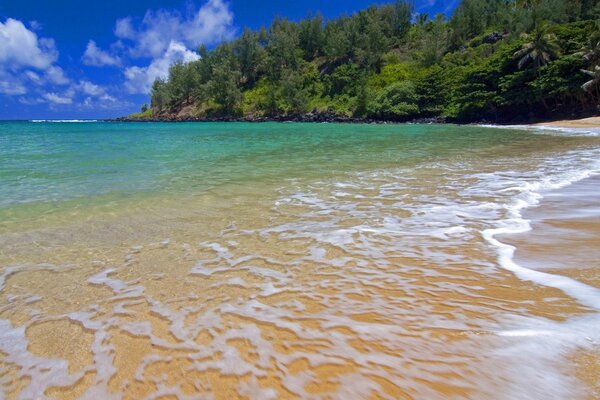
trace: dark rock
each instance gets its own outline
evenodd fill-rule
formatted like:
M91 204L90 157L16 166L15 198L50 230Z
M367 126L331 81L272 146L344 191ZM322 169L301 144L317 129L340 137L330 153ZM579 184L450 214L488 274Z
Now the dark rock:
M496 32L492 32L484 37L482 41L483 43L492 44L496 43L501 40L503 39L503 37L500 33Z

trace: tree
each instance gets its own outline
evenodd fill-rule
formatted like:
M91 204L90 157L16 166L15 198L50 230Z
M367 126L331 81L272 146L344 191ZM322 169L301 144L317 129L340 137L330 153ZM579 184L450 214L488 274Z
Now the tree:
M442 14L437 14L434 21L430 21L426 26L423 33L419 44L420 50L420 56L422 64L426 67L431 66L439 62L448 49L449 43L449 33L447 25Z
M549 63L560 54L560 47L558 43L556 35L547 32L546 27L540 27L531 34L522 34L522 39L526 41L522 46L522 48L514 54L514 58L519 60L518 63L518 68L523 69L527 64L532 63L535 71L539 73L539 69L543 66Z
M600 63L600 37L596 37L591 39L586 46L581 49L577 54L581 56L588 64L594 65Z
M580 70L585 74L592 78L583 84L582 87L585 91L591 93L595 91L596 96L598 96L598 88L600 84L600 66L597 65L593 70Z
M259 74L263 67L265 53L264 49L260 46L258 34L251 31L247 28L245 28L240 38L235 42L234 49L234 54L238 58L242 82L247 86L252 86L256 81Z
M242 94L237 84L239 79L240 73L231 69L224 65L216 65L213 71L213 78L210 84L210 88L214 101L219 105L221 113L227 115L238 115L240 104L242 100Z
M304 84L305 83L302 75L297 72L288 70L283 73L281 84L281 95L284 105L284 112L294 114L306 112L308 107L308 94Z
M369 109L369 115L376 117L390 119L401 119L418 114L419 110L418 105L418 98L415 86L411 81L404 81L392 84L376 97L375 101L370 104Z
M593 21L600 8L600 0L460 0L452 18L441 15L431 18L423 14L414 16L411 2L399 1L376 6L326 22L318 15L296 22L277 18L271 26L255 31L246 28L236 40L222 43L213 49L199 46L199 60L172 65L167 79L154 82L151 93L152 113L160 118L172 113L197 117L216 115L277 116L302 113L312 109L346 115L365 116L382 119L400 119L441 116L462 121L524 119L530 116L547 117L553 112L574 113L600 98L596 66L600 64L600 29ZM591 82L586 82L585 75L593 74ZM589 91L582 90L582 83Z
M408 2L402 1L396 1L393 6L392 21L393 33L396 37L400 39L404 37L409 30L411 26L411 21L413 14L414 8L412 4Z
M297 26L286 19L276 19L270 29L269 34L268 44L266 48L268 55L268 73L272 76L277 79L281 76L282 71L286 69L296 70L299 62L298 52L299 48L299 40Z
M148 110L148 104L146 103L144 103L141 108L141 112L144 113Z
M190 103L192 95L198 86L197 75L193 70L193 66L180 61L176 62L177 63L172 64L169 70L168 88L171 102Z
M366 115L368 111L368 104L369 94L367 86L367 81L366 76L362 76L359 80L358 84L356 100L356 104L354 112L354 116L362 117Z
M159 111L163 110L166 105L170 102L170 98L168 94L168 85L164 80L159 78L154 81L152 86L151 93L151 107L156 110Z
M309 61L319 56L323 53L324 42L323 21L322 15L318 14L313 18L308 18L300 22L299 27L299 46L303 51L305 60Z

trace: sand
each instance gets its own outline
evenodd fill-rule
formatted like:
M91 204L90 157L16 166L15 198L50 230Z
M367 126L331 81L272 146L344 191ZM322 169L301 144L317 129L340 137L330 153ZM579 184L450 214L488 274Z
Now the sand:
M563 128L600 128L600 116L594 117L572 120L560 120L556 121L533 124L533 126L549 126Z

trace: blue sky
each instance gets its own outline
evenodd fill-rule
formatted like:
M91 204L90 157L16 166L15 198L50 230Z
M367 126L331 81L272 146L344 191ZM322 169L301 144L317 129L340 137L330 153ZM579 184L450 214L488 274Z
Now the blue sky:
M319 11L328 19L365 8L377 2L366 0L328 0L318 1L296 0L257 1L253 0L111 0L84 2L77 0L1 0L0 5L0 119L65 119L108 118L127 114L139 110L140 105L148 101L148 90L153 80L167 72L169 64L177 60L189 61L197 58L196 49L201 42L211 47L221 41L236 37L244 27L256 28L269 24L275 16L283 16L296 20ZM440 12L450 13L459 0L415 0L415 11L433 14Z

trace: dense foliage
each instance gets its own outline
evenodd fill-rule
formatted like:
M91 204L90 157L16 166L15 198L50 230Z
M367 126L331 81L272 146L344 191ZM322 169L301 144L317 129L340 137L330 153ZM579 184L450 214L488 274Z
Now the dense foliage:
M159 118L256 117L291 116L309 113L391 120L440 117L463 121L539 118L596 111L600 100L600 0L462 0L451 18L442 16L415 15L410 4L401 2L371 8L331 21L325 21L319 14L296 23L285 19L276 19L271 26L257 31L245 30L235 41L223 43L214 49L199 48L199 61L172 64L167 80L155 80L151 94L151 108L143 114Z

